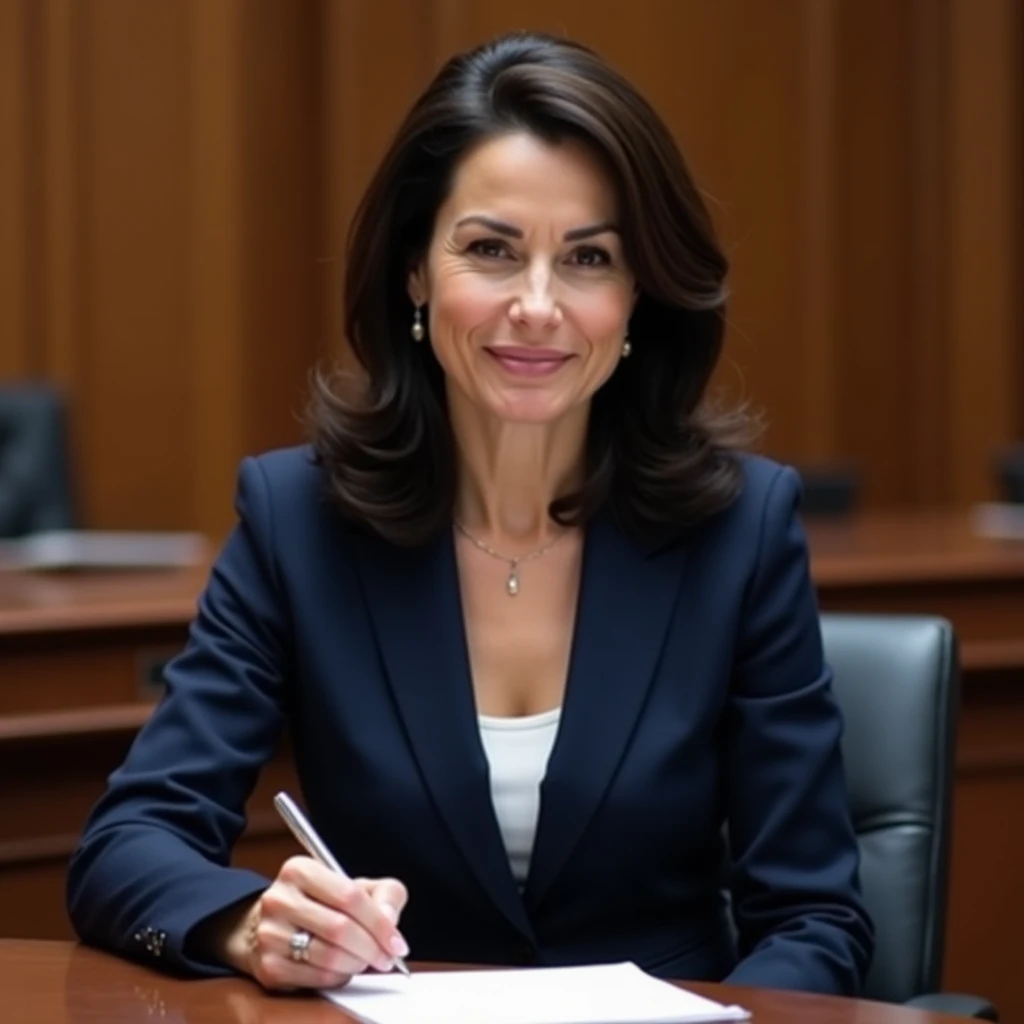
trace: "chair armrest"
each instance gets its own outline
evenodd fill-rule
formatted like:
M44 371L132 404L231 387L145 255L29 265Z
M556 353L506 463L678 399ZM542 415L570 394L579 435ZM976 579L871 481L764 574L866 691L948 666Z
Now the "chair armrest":
M998 1015L994 1006L987 1000L971 995L955 993L932 993L915 997L907 1001L904 1005L925 1010L994 1022L998 1022Z

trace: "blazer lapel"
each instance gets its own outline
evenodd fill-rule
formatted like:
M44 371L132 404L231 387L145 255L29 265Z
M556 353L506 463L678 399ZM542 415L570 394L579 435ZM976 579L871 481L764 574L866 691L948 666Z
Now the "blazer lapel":
M609 786L636 725L655 673L681 582L684 553L682 545L654 554L627 540L603 514L592 521L586 542L572 653L560 727L541 789L541 809L525 894L527 908L535 907L562 869Z
M532 939L532 930L512 873L493 809L487 762L479 735L452 538L448 532L422 548L403 550L375 538L361 535L355 540L356 562L387 677L419 768L442 816L471 869L496 906L523 935Z

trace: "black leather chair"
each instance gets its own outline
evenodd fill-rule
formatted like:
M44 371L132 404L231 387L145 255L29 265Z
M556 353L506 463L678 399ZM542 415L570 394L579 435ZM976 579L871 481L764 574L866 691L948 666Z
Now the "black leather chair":
M992 1021L999 1019L990 1003L974 996L940 993L947 901L956 728L959 705L959 667L954 630L947 621L934 617L828 614L822 616L825 654L835 673L835 693L847 721L843 749L854 820L862 857L861 877L865 901L876 926L877 946L864 997Z
M846 518L856 511L859 502L861 487L860 474L854 464L834 464L802 465L795 466L801 477L803 488L801 510L804 518Z
M1002 500L1014 504L1024 504L1024 443L1018 443L1002 450L998 455L996 461L996 470L999 481Z
M56 391L42 384L19 384L0 385L0 537L14 537L47 530L72 529L77 525L73 499L64 402Z

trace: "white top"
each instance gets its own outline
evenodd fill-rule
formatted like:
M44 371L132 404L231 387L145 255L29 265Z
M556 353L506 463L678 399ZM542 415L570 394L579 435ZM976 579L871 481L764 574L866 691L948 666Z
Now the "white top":
M508 718L478 715L483 747L489 763L492 798L497 819L515 879L522 886L526 879L538 821L540 801L540 787L555 740L561 713L561 707L535 715Z

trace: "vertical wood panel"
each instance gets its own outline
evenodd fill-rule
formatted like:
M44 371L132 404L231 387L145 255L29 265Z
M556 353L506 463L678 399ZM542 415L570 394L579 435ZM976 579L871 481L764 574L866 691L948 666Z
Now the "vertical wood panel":
M839 138L840 298L841 338L839 371L843 386L839 396L840 442L845 453L866 469L866 498L869 503L903 504L912 501L913 464L918 454L903 443L911 434L916 411L910 400L916 368L907 340L913 336L913 222L911 67L912 37L908 3L885 0L864 0L842 7L840 92L835 115L841 128Z
M245 195L244 240L246 315L244 364L238 381L245 404L244 445L247 453L298 441L302 438L300 414L304 404L308 369L316 359L319 339L319 276L323 267L319 248L321 113L319 16L315 5L264 4L245 6L242 59L244 159L239 186ZM229 505L230 494L225 494L222 504Z
M909 346L914 372L909 376L906 400L913 410L904 444L913 454L908 470L911 498L919 504L938 505L948 502L952 488L949 463L950 435L949 398L950 344L947 265L943 258L948 246L948 177L944 151L947 123L945 116L945 70L948 64L948 38L941 6L933 0L914 0L912 14L911 90L912 120L910 144L912 241L911 272L912 331L902 342Z
M84 312L82 385L75 428L82 436L82 476L88 521L108 528L128 523L141 528L162 528L192 520L190 454L181 434L187 428L190 372L187 327L188 282L185 267L188 214L188 117L186 7L180 4L139 4L132 0L92 0L82 8L85 109L89 141L81 160L85 191L82 267L87 304Z
M808 463L827 463L836 456L838 446L836 352L837 341L836 300L837 219L836 200L836 141L839 129L835 119L838 63L838 10L835 0L805 0L803 14L805 24L803 42L805 76L803 85L806 123L802 143L805 159L803 182L807 202L803 219L803 350L807 365L804 424L807 440L802 456Z
M467 10L470 0L433 0L431 7L430 55L433 66L439 68L457 51L466 47L473 34L468 31ZM524 18L517 27L537 27L537 23Z
M951 173L950 318L953 332L951 454L953 469L953 498L962 503L992 493L991 459L997 448L1018 435L1023 385L1021 355L1021 184L1024 174L1020 156L1022 115L1021 78L1021 8L1017 0L950 0L951 81L949 155Z
M358 150L357 123L351 108L351 99L356 95L360 24L363 5L348 4L341 0L327 0L323 9L322 79L323 143L321 163L322 208L320 296L321 326L320 353L325 362L348 362L349 351L345 345L341 315L343 254L348 224L357 199L348 166L351 153Z
M28 369L27 332L27 199L26 184L28 161L26 129L28 40L26 17L27 0L0 0L0 149L3 155L0 159L0 379L22 376Z
M23 186L23 222L25 226L23 253L24 299L25 307L23 350L25 354L23 373L27 378L38 379L45 377L45 319L44 314L45 286L44 203L42 183L44 154L44 142L42 125L46 42L43 23L44 7L40 4L29 4L26 10L25 26L26 30L25 41L28 58L25 65L24 144L25 160Z
M322 193L321 352L325 356L343 355L340 309L344 249L348 226L366 183L409 106L436 69L432 44L433 8L423 0L391 0L386 5L367 0L325 0L322 39L323 80Z
M195 0L189 4L191 40L190 118L192 127L190 172L192 225L190 258L192 275L189 367L194 419L179 426L187 439L185 449L193 469L190 479L193 489L192 518L217 536L230 525L231 468L243 449L244 408L239 381L244 374L244 226L242 106L242 52L243 0L226 0L213 4Z
M43 0L39 5L42 26L41 65L41 91L40 228L42 256L38 270L42 286L38 291L40 336L45 373L72 401L75 391L78 350L76 330L80 315L78 287L79 232L76 158L82 119L75 100L78 94L78 33L80 9L72 0Z

